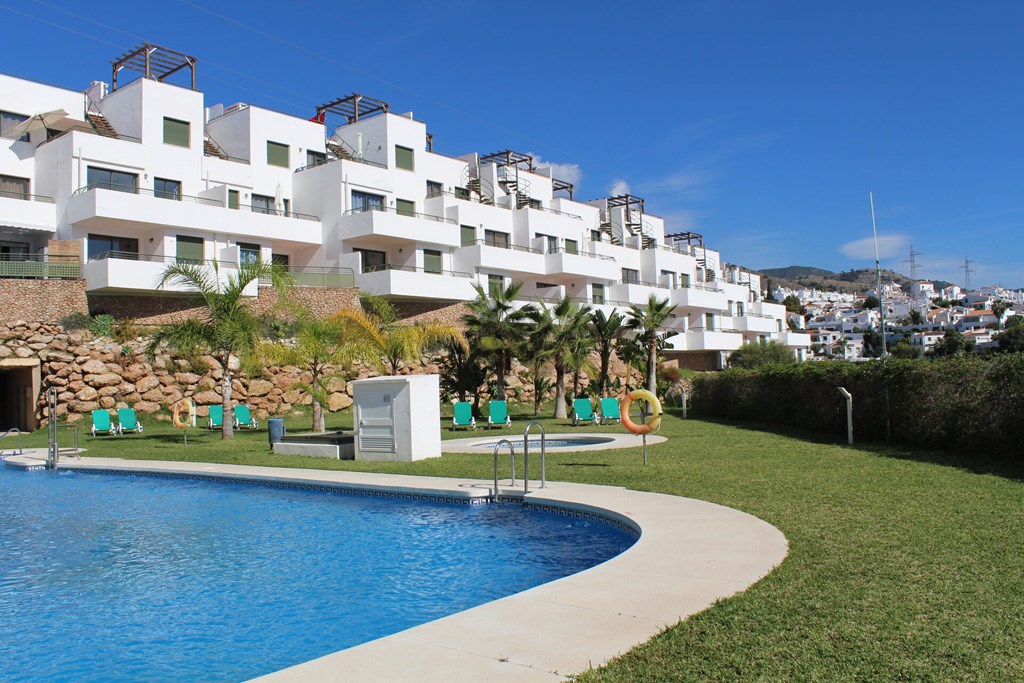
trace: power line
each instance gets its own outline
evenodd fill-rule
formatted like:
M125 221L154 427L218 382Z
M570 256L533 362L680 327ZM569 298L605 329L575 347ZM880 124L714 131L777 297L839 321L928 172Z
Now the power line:
M971 273L975 271L970 267L973 262L966 255L964 258L964 265L957 268L964 271L964 286L965 292L969 292L971 289Z
M916 257L924 254L915 250L912 243L910 246L909 258L903 261L902 263L908 264L910 269L910 279L916 281L917 279L917 273L918 269L923 267L923 265L917 262Z

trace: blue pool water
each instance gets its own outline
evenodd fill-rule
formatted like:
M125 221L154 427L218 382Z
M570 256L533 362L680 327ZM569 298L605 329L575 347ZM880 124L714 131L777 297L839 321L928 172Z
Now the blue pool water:
M636 538L612 525L507 505L462 505L234 483L125 475L15 471L0 465L0 676L3 680L148 681L241 680L305 661L499 598L598 564L628 548Z

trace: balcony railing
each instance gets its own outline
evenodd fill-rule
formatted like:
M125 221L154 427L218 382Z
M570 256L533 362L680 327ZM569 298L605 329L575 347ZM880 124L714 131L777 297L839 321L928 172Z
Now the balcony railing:
M141 188L113 183L92 183L77 190L71 195L72 197L84 194L95 189L100 189L139 195L150 196L161 199L225 208L225 203L220 199L184 195L174 192ZM238 204L240 205L227 207L233 210L246 210L256 213L294 218L320 222L317 216L290 211L279 210L268 207Z
M414 212L412 211L400 210L395 207L375 206L350 209L342 214L346 216L351 215L355 215L368 212L385 212L394 213L398 215L417 218L439 222L452 224L456 224L455 220L450 218L428 214Z
M0 259L0 278L41 279L81 279L81 264L77 257L71 256L53 256L42 254L1 254Z
M0 197L20 200L31 201L53 204L54 202L53 198L48 196L36 195L18 191L0 190Z
M571 255L606 261L616 261L613 257L582 251L578 249L568 249L563 246L546 250L546 253L550 254L557 253L565 253Z
M344 157L340 158L329 158L299 167L294 171L297 173L313 168L321 166L338 161L352 162L366 165L383 169L388 169L386 164L353 157Z
M553 214L567 217L576 220L583 220L582 216L541 206L532 206L528 205L520 208L527 208Z
M443 190L437 190L427 194L426 199L430 199L438 197L447 196L460 200L473 202L478 204L491 206L506 210L510 210L507 206L495 204L492 200L486 200L480 196L474 197L470 192L454 192Z
M421 267L391 264L379 264L375 265L364 266L363 273L367 273L387 271L419 272L423 273L441 275L447 275L465 278L473 278L472 274L467 272L444 270L428 269Z
M665 284L645 281L637 280L621 280L616 284L623 285L634 285L657 288L662 288L667 289L670 287Z
M134 252L110 250L98 253L89 257L88 261L93 262L111 259L146 262L191 264L224 268L238 268L235 262L207 259L198 259L168 255L149 254Z
M541 254L546 253L542 250L530 247L526 247L515 245L505 242L498 242L493 240L481 239L477 239L474 244L478 246L485 246L527 253Z
M290 276L291 284L302 287L350 288L355 286L354 271L350 268L321 267L301 266L280 267ZM271 278L261 278L259 285L272 285Z

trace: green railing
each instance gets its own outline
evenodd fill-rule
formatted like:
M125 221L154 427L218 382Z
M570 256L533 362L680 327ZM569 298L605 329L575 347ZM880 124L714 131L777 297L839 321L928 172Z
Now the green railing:
M0 257L0 277L5 278L40 279L81 279L81 264L75 257L49 257L45 255L5 255Z

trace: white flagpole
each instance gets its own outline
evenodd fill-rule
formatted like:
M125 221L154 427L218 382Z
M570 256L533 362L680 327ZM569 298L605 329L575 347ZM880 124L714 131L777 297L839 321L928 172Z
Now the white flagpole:
M874 242L874 247L876 263L877 291L878 295L880 319L882 343L882 350L881 357L885 358L887 354L884 299L882 288L880 270L880 264L877 237L877 229L874 204L873 201L873 193L869 191L869 199L871 208Z

